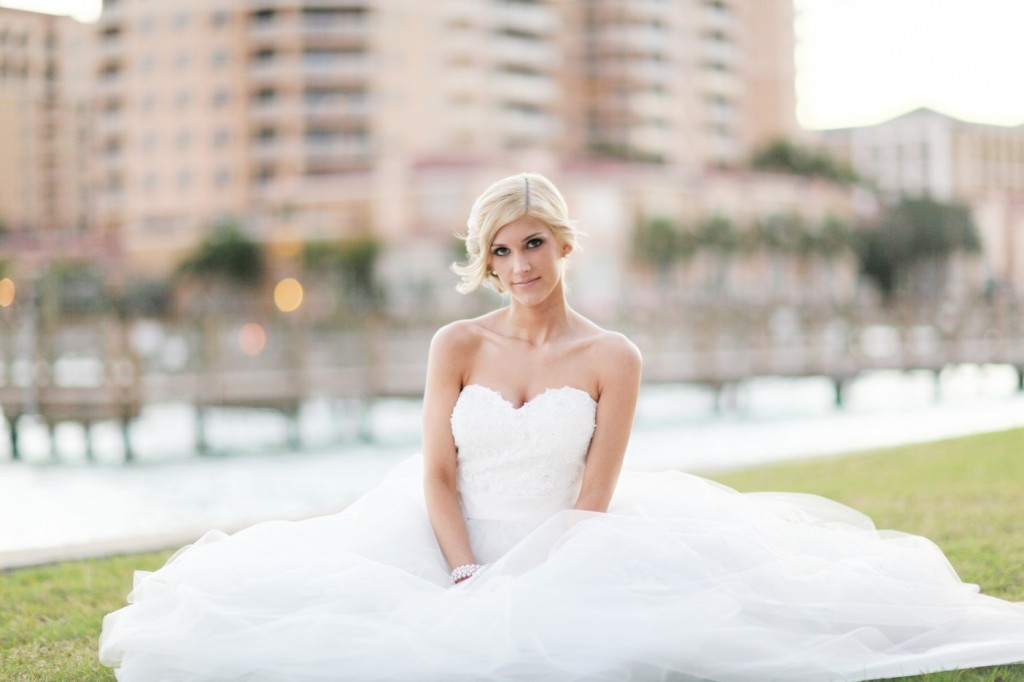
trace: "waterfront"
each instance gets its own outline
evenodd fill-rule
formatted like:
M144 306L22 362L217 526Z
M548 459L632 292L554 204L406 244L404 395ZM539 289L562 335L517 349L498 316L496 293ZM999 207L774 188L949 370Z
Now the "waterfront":
M71 424L56 431L63 456L59 464L48 460L48 434L39 424L24 431L25 462L0 462L0 562L18 552L156 536L193 537L208 528L234 528L262 519L303 517L341 509L418 449L419 403L394 400L379 402L372 415L376 443L360 443L348 436L348 417L341 409L313 401L303 408L301 419L303 441L310 444L299 452L271 444L287 440L287 420L275 413L250 410L213 412L206 427L216 455L198 457L192 451L192 409L173 403L148 407L131 434L146 455L133 465L122 464L116 424L98 425L95 436L96 463L86 462L80 431ZM1012 366L960 366L944 371L938 397L931 373L876 372L862 376L850 386L845 409L835 410L831 383L826 379L755 379L741 384L734 397L735 407L715 414L713 394L695 386L650 386L643 391L626 463L628 469L677 468L699 473L750 466L790 458L822 456L890 445L1024 426L1024 396L1016 392L1016 376Z

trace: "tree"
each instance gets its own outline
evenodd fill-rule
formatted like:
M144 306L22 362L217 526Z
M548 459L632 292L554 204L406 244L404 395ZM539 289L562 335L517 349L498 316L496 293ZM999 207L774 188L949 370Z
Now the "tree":
M751 159L751 167L757 170L773 171L809 177L820 177L842 183L854 183L859 180L853 170L847 165L833 158L823 151L805 147L789 141L780 139L773 141L755 153Z
M367 236L333 242L319 241L305 244L301 257L303 269L317 276L325 277L330 286L339 288L344 292L346 299L362 310L378 308L384 299L376 277L376 265L382 249L380 242L374 237Z
M953 253L977 253L981 247L980 237L969 208L961 203L947 203L927 197L905 197L888 209L876 226L859 231L855 243L861 272L875 283L886 299L890 299L902 287L919 294L933 295L943 292L945 282L945 271Z
M662 217L656 217L640 224L634 232L633 255L636 261L653 266L663 278L676 263L693 255L696 247L696 240L693 234L679 228L672 220Z
M729 260L742 247L742 240L731 219L720 214L715 214L701 222L697 233L696 240L699 248L711 252L715 257L715 269L711 285L717 295L723 293L726 284Z
M215 225L212 231L201 243L193 255L184 261L178 268L179 275L206 280L218 281L247 288L253 288L262 284L267 274L267 264L262 248L256 243L243 234L236 223L231 220Z
M259 301L252 295L262 288L267 276L267 263L262 247L243 234L237 224L230 220L217 224L191 255L178 266L177 273L178 282L186 284L186 299L198 304L200 314L221 310L236 310L241 306L260 305Z

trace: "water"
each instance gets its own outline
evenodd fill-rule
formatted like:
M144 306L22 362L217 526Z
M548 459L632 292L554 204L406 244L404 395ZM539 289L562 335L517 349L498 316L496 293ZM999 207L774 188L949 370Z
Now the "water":
M208 421L208 438L218 455L198 458L192 451L194 415L187 405L159 405L148 408L131 432L140 459L135 465L122 465L117 425L100 425L94 432L95 463L86 462L81 429L70 424L57 429L61 462L49 459L47 434L40 424L23 428L24 462L0 461L0 565L7 553L168 534L197 535L207 528L232 528L268 518L299 518L341 509L384 477L388 470L418 450L419 404L414 401L386 401L377 405L371 421L379 442L369 445L341 439L352 430L350 415L329 405L313 402L302 411L301 428L304 442L312 444L297 452L276 444L286 442L287 424L283 418L271 412L249 411L215 412ZM644 387L634 432L627 454L626 468L650 470L674 468L697 472L711 472L795 458L826 456L863 449L1024 426L1024 395L1017 394L1014 369L1002 366L965 366L944 372L938 400L932 374L881 372L863 376L848 387L846 409L835 410L831 383L824 379L756 379L743 384L734 395L735 407L716 416L711 393L696 386Z

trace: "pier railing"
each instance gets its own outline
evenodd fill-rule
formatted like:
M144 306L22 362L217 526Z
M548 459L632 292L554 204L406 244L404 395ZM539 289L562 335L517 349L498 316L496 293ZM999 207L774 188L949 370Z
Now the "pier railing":
M259 322L223 317L175 322L98 317L61 324L42 333L27 322L4 319L0 325L0 405L7 420L11 455L18 457L18 421L25 415L38 416L51 430L58 422L71 421L84 425L90 455L89 426L96 421L116 420L123 428L126 458L132 457L128 426L146 404L186 402L197 410L196 449L205 450L204 415L210 408L241 407L274 409L292 417L294 426L302 403L313 398L346 401L364 412L374 400L385 397L417 397L422 393L427 349L434 326L402 326L375 321L352 327L306 324L279 315ZM861 372L883 369L940 371L949 365L1002 363L1017 368L1018 388L1024 391L1024 322L1014 309L971 304L957 309L838 310L812 311L784 308L754 310L716 306L697 308L648 324L619 324L643 350L645 383L696 383L718 390L757 376L824 376L834 381L836 403L842 405L844 387ZM297 426L291 430L291 440L298 442Z

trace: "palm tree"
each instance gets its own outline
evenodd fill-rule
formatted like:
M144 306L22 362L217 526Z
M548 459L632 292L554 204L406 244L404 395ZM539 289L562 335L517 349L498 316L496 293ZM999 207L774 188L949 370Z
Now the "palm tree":
M193 286L203 308L224 309L237 308L240 302L252 298L252 294L262 288L266 280L268 268L262 247L245 235L235 221L225 221L215 225L209 234L191 255L180 264L177 270L179 281Z
M715 214L701 222L696 237L696 241L700 248L713 254L715 258L715 265L712 277L709 282L709 287L716 296L722 296L726 290L730 260L741 247L741 238L734 224L730 218L720 214Z
M301 257L303 270L322 280L328 290L340 293L348 306L361 313L373 312L379 309L383 302L383 293L377 280L376 267L382 248L381 244L377 239L367 236L333 242L319 241L305 244Z

